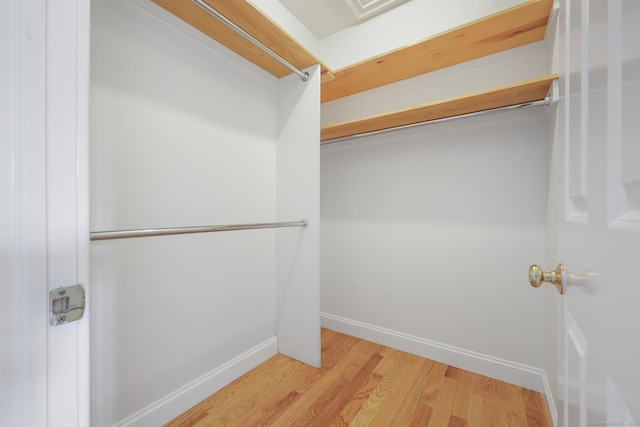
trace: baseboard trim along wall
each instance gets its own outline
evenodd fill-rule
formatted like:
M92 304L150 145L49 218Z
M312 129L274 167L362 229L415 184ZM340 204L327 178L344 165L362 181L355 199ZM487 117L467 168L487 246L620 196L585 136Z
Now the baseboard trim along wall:
M392 330L326 313L321 313L321 325L326 328L401 350L413 354L533 390L545 394L554 425L557 425L557 414L549 383L543 370L455 347ZM135 413L116 423L113 427L153 427L164 424L230 383L236 379L278 353L277 337L274 336L206 374Z
M397 349L442 363L539 392L545 395L549 412L554 426L557 426L557 410L549 382L544 370L467 350L373 325L322 312L321 317L321 325L326 328Z
M155 427L162 425L176 417L268 359L278 353L277 337L274 336L224 364L216 368L195 380L115 424L114 427L127 427L131 426L140 427Z
M321 317L321 323L323 327L410 353L462 369L549 395L548 382L544 370L459 348L392 330L322 312Z

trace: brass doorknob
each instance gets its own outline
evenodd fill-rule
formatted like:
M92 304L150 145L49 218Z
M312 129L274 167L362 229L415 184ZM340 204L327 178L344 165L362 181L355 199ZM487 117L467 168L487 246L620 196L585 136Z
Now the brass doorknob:
M532 265L529 270L529 278L530 282L533 287L540 287L543 282L547 282L554 285L560 294L564 294L566 285L566 272L563 264L559 263L555 270L550 272L543 272L538 265Z

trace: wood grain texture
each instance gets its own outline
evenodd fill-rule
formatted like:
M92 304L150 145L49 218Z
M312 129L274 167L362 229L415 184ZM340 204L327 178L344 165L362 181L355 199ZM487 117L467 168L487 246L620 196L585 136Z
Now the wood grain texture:
M409 46L398 49L336 71L330 69L296 40L249 2L234 0L206 0L209 5L297 68L302 69L319 63L323 72L321 96L321 102L326 102L488 55L543 39L553 0L530 0L522 4L443 33ZM289 70L204 11L190 0L152 0L157 4L236 53L278 78L291 74Z
M247 1L229 0L206 0L206 3L253 37L299 69L303 69L320 63L322 70L328 70L326 66L274 22ZM199 7L190 0L152 0L152 1L192 26L241 56L278 78L291 74L291 71L217 20Z
M470 94L421 105L388 113L325 126L321 128L321 141L349 136L435 120L465 114L529 102L543 100L546 96L552 81L556 79L558 75L550 75L538 78Z
M333 72L334 80L325 82L322 86L321 101L323 103L454 65L538 41L543 40L553 0L530 0L527 2L435 36L410 46L402 48Z
M477 427L498 426L551 427L545 401L541 394L403 352L329 330L322 329L322 368L316 369L281 355L275 356L167 424L168 427L237 426L394 426Z

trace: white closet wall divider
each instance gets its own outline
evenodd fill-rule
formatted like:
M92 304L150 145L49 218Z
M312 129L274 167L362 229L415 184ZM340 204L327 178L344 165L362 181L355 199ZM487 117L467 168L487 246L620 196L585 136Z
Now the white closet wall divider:
M301 83L297 75L291 75L280 79L278 83L276 186L276 219L303 217L310 221L305 230L295 233L277 231L276 310L276 329L279 352L315 367L320 367L320 218L320 66L315 66L305 70L310 73L307 83Z

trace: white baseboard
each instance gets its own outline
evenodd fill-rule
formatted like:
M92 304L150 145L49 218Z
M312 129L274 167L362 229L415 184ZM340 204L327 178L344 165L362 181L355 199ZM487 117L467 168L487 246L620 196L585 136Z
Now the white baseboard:
M554 426L557 426L557 412L547 377L543 370L447 345L407 334L325 313L321 313L321 323L323 327L387 346L476 373L540 392L546 395L548 405ZM153 427L164 424L230 383L242 375L278 353L277 337L274 336L228 362L115 424L114 427Z
M495 379L543 393L549 393L549 388L545 373L543 370L441 343L403 333L325 313L321 313L321 323L323 327L400 350Z
M118 427L155 427L163 425L230 383L247 372L278 353L277 337L274 336L253 348L186 385L115 424Z

